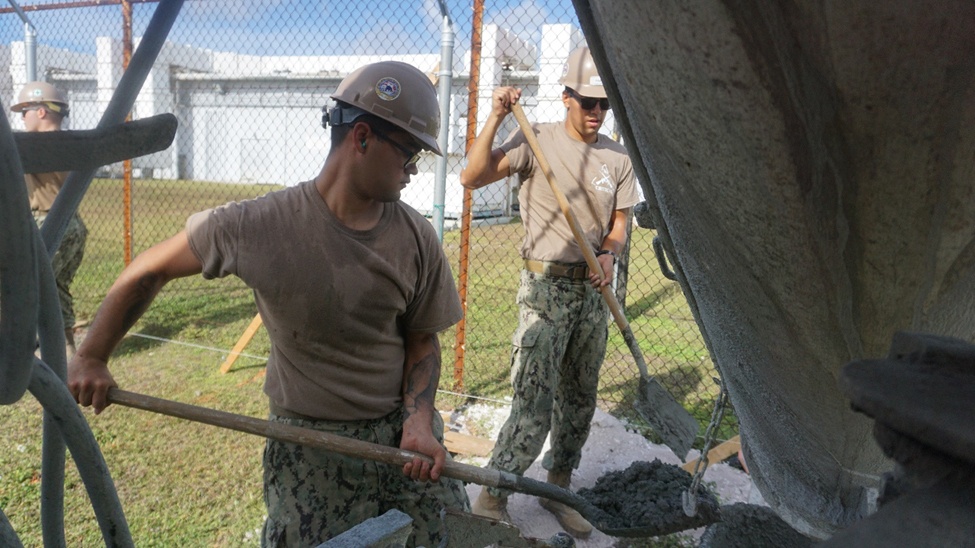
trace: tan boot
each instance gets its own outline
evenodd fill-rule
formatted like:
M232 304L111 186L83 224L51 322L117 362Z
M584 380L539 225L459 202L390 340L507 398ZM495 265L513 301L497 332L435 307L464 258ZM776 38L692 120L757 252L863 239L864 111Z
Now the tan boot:
M577 538L584 539L588 538L591 534L592 530L592 525L575 510L561 503L542 498L540 501L541 506L550 512L555 515L560 525L564 528L566 532ZM570 484L571 472L558 472L548 471L548 482L569 490Z
M502 521L511 522L511 518L507 511L507 499L502 497L496 497L491 495L487 487L483 487L479 495L472 505L472 513L480 516Z

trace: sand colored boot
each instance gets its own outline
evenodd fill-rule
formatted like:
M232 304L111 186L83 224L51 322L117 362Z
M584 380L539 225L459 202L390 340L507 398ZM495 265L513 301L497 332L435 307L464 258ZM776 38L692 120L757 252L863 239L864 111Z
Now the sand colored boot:
M479 495L472 505L472 513L484 517L507 522L511 522L510 516L507 511L507 499L502 497L496 497L491 495L487 487L483 487Z
M566 532L579 539L586 539L591 535L592 529L592 525L575 510L561 503L542 498L539 499L541 506L550 512L555 515L560 525L564 528ZM571 471L567 472L557 472L549 471L547 481L562 488L569 489L570 485Z

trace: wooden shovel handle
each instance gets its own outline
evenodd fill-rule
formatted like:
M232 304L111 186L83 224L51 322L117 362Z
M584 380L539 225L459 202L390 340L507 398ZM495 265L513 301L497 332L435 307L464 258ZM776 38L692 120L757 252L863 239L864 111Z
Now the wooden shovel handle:
M397 466L401 466L417 458L433 463L432 459L428 456L396 448L345 437L312 429L231 413L112 388L108 394L108 400L112 403L219 427L256 435L281 441L319 448L329 452ZM494 487L504 486L498 471L463 464L447 460L442 475L464 481Z
M111 388L107 399L112 403L256 435L280 441L314 447L336 454L399 466L418 458L433 463L429 456L396 448L344 437L312 429L240 415ZM491 469L478 467L448 460L443 469L443 476L474 484L511 490L526 494L543 497L563 503L577 510L600 530L611 532L602 522L603 513L584 498L568 490L546 482ZM624 534L632 531L620 530Z
M566 197L559 187L549 164L542 151L536 136L520 104L516 102L511 105L511 109L530 147L556 198L564 216L569 224L575 239L584 256L590 271L598 273L602 278L602 269L578 222ZM638 367L643 378L649 377L647 366L643 356L621 307L611 287L607 285L601 287L601 293L609 308L616 324L621 331Z

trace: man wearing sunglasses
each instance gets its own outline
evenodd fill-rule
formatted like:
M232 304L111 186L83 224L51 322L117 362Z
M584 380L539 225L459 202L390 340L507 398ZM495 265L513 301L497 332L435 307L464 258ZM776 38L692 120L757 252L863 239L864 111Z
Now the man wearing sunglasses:
M468 153L467 164L461 174L461 183L472 190L516 174L522 184L519 193L520 213L526 234L521 249L524 262L518 296L520 316L511 354L512 380L514 391L511 412L497 439L489 467L521 475L539 455L547 436L551 433L551 448L542 461L551 483L569 489L572 471L578 467L595 408L599 371L605 354L608 311L598 289L613 280L616 256L624 250L631 207L639 201L631 163L623 147L599 132L610 105L588 48L583 47L570 52L562 77L565 118L562 123L536 124L534 129L542 151L601 265L602 273L589 272L582 252L521 130L514 133L500 147L492 148L499 127L522 92L506 87L495 90L487 122ZM579 538L589 537L592 527L579 513L564 505L541 498L541 505L553 513L566 531ZM506 510L507 491L484 487L473 506L474 513L496 519L511 519Z
M74 327L76 320L73 305L73 297L70 290L73 279L83 259L88 232L80 216L77 212L69 221L60 245L52 259L52 267L55 277L65 336L66 355L69 359L75 352ZM18 96L18 102L11 107L11 111L21 113L26 132L60 131L64 120L69 114L68 102L62 92L52 85L40 81L27 83ZM46 217L67 177L67 172L25 173L25 177L32 214L39 229L44 224Z
M468 510L469 503L461 481L439 477L448 456L443 443L443 423L434 405L441 363L438 333L460 320L462 311L447 259L430 222L399 200L400 192L417 172L416 162L421 149L438 154L439 105L434 87L424 73L403 62L380 62L362 67L344 78L332 96L337 105L327 110L323 123L331 128L331 147L316 178L256 199L226 205L190 216L183 232L137 256L111 289L69 368L69 387L79 404L94 406L96 413L105 408L108 387L116 385L106 366L110 353L165 283L175 278L199 274L208 279L235 274L251 288L272 343L263 390L269 398L270 420L421 453L433 459L432 465L418 458L399 468L269 439L264 450L264 494L267 516L262 535L263 547L316 546L360 523L394 508L411 515L414 535L409 545L438 546L441 541L441 509Z

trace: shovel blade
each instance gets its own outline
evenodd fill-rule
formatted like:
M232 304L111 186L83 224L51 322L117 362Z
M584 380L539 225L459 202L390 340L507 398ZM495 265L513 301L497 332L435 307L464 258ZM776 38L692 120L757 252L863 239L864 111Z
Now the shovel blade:
M642 418L648 422L654 430L661 438L664 444L668 447L683 461L691 448L699 430L699 425L696 419L672 397L670 393L654 378L641 376L637 399L634 404L636 410Z

